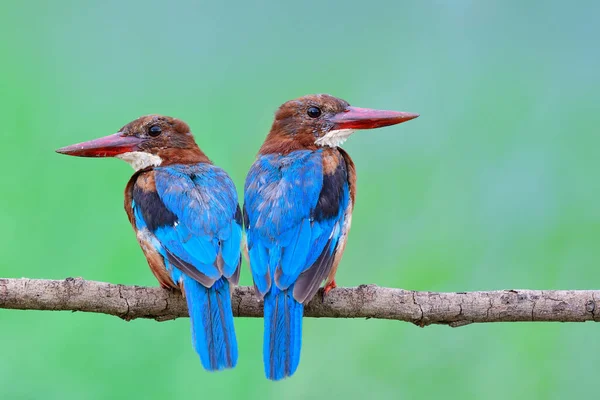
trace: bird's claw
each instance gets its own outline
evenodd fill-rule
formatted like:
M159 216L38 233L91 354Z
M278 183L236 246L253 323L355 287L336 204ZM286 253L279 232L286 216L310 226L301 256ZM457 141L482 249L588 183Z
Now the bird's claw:
M327 283L324 289L324 295L326 295L331 291L329 290L333 289L337 287L335 280L330 281L332 282Z

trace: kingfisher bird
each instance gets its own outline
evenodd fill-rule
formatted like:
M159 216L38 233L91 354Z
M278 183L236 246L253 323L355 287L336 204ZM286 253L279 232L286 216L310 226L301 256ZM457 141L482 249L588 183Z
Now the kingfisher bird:
M130 163L135 171L125 189L125 209L150 268L162 287L180 289L186 299L191 321L192 342L204 368L211 371L234 367L237 362L238 352L231 305L230 286L238 284L241 259L242 217L234 184L226 172L213 164L196 143L188 125L184 121L154 114L136 119L123 127L116 134L58 149L58 153L83 157L115 157Z
M264 322L263 357L265 373L270 380L279 380L294 374L299 364L304 306L316 293L325 280L325 294L335 287L335 274L343 253L351 223L356 191L356 177L355 166L349 155L339 147L355 130L375 128L397 124L416 118L419 114L352 107L345 101L327 94L307 95L284 103L277 111L271 129L246 178L244 200L244 222L247 234L247 249L256 292L264 298Z

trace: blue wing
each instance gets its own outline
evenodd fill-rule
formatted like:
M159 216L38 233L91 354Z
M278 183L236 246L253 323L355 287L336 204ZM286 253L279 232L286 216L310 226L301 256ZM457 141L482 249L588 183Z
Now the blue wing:
M209 288L222 276L237 281L240 261L240 245L242 233L240 213L235 188L230 178L222 169L210 164L201 163L193 165L177 165L154 168L154 176L155 188L136 185L133 194L133 208L138 230L148 229L153 235L153 245L162 255L174 281L179 283L182 271Z
M250 262L255 286L261 294L267 293L274 282L281 289L287 289L294 285L294 298L302 303L314 295L332 267L335 250L341 235L345 210L349 200L349 193L346 166L341 156L337 167L330 173L323 173L323 151L319 150L314 152L302 150L293 152L286 156L271 154L261 156L252 167L246 180L245 191L245 216L247 224L247 236Z

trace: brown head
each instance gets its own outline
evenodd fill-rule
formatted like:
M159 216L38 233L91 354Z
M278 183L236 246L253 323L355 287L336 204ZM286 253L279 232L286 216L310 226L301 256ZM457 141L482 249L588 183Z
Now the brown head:
M403 112L377 110L354 107L350 106L348 102L327 94L318 94L316 95L308 95L285 103L278 109L270 132L260 150L259 154L276 153L288 153L295 150L307 149L314 150L321 146L338 147L357 129L369 129L398 124L416 118L418 114Z
M114 157L122 159L132 165L134 169L138 170L152 166L175 164L188 164L202 162L210 162L206 156L199 148L195 142L188 125L184 122L175 118L157 115L147 115L139 118L122 127L117 133L97 139L57 149L57 153L83 157Z

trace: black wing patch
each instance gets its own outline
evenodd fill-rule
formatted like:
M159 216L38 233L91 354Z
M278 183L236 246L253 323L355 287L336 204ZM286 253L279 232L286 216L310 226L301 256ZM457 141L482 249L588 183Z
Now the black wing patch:
M313 211L314 217L319 220L334 218L339 214L343 193L344 186L347 182L348 178L346 164L342 156L340 159L338 166L332 174L324 174L322 188L315 208Z
M238 203L236 210L236 212L234 218L238 225L240 225L243 229L243 221L241 209L240 208Z
M158 228L164 226L172 226L178 220L177 216L167 209L159 197L157 191L146 191L140 188L136 185L133 190L133 199L140 209L142 216L149 230L153 233Z
M246 208L246 204L244 204L243 211L243 221L244 225L243 226L246 230L250 229L250 223L248 214Z

